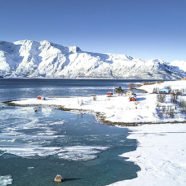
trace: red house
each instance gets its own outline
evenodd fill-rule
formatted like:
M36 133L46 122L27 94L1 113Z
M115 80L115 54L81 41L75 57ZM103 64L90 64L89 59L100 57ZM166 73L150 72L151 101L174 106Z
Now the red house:
M45 100L46 98L42 96L37 96L37 99L40 100Z
M113 95L113 93L111 92L107 92L106 96L107 94L107 97L112 97Z
M130 96L129 101L137 101L136 97L131 97Z

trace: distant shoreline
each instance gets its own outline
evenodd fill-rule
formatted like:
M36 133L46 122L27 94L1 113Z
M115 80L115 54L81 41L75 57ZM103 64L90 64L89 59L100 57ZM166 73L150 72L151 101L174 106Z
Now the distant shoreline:
M68 80L77 81L81 80L90 81L88 80L92 81L96 80L107 81L122 81L129 82L127 81L132 82L142 82L149 81L147 82L151 81L153 82L160 81L176 81L176 78L175 80L155 79L135 79L131 78L130 80L130 78L126 79L118 78L38 78L40 77L36 78L26 78L20 77L22 78L16 77L18 78L11 78L4 77L0 78L0 80Z

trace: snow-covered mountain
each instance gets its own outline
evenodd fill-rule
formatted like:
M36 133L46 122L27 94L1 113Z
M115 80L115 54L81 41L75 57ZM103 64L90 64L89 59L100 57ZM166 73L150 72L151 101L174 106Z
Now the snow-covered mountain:
M176 66L181 70L185 71L186 73L186 61L180 60L176 60L169 63L171 64L169 65Z
M69 47L62 46L45 40L40 42L28 40L21 40L13 43L2 41L0 43L0 76L7 77L22 77L35 78L39 77L50 78L127 78L134 79L138 78L143 79L175 79L180 78L186 76L186 72L165 62L160 60L150 60L146 61L141 59L136 59L129 56L124 55L110 54L104 54L88 52L83 51L78 47L75 46Z

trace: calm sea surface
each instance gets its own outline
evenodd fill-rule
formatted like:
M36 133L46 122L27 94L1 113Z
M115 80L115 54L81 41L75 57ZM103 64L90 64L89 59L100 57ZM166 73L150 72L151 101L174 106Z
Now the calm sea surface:
M97 94L104 94L108 91L113 90L113 87L121 86L126 89L131 82L119 80L46 80L37 79L35 80L6 79L0 79L0 175L11 175L13 179L13 186L54 186L53 180L56 174L61 174L64 178L64 182L60 185L69 186L101 186L122 180L135 178L139 169L133 162L127 161L119 155L125 152L131 151L136 149L137 143L135 139L127 139L128 134L128 130L102 124L92 114L75 112L66 112L58 110L54 108L43 107L35 114L33 107L14 107L8 106L2 103L4 101L25 98L36 97L37 95L50 96L81 96ZM132 81L134 84L136 81Z

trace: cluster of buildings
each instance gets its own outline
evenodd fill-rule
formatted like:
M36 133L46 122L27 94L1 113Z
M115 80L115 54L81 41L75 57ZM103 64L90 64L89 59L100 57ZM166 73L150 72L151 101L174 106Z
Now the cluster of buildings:
M116 88L115 88L114 92L107 92L106 96L107 94L107 97L111 97L115 94L114 93L121 96L124 95L129 97L129 101L137 101L137 95L131 90L127 90L129 91L124 90L120 87Z

